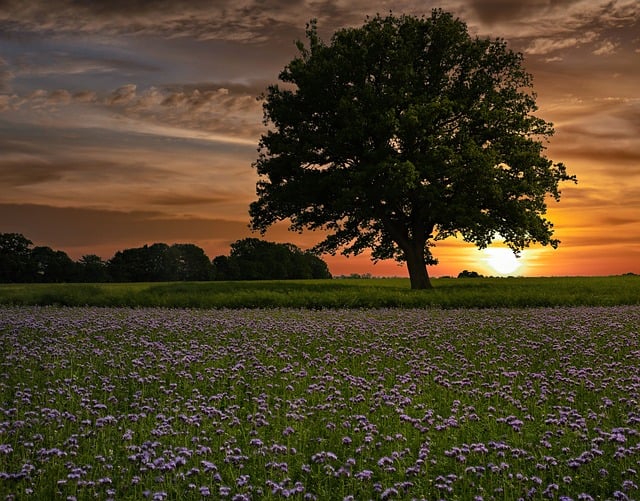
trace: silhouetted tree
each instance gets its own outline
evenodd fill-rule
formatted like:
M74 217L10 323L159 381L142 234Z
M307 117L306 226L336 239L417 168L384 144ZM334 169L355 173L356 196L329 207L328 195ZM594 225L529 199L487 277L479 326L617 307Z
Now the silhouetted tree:
M127 249L118 252L108 261L108 271L114 281L121 282L146 282L163 281L168 280L167 275L167 266L166 257L169 246L164 243L156 243L150 246L144 245L143 247Z
M67 282L77 281L79 277L78 273L79 267L65 252L54 250L46 246L38 246L31 250L29 262L31 281L48 283Z
M457 278L484 278L483 275L482 275L475 271L463 270L457 276Z
M167 251L166 261L169 268L167 271L168 280L191 281L201 281L210 280L213 272L212 265L203 249L193 244L173 244Z
M164 243L155 243L151 245L118 251L108 263L108 272L114 281L129 282L186 281L209 280L212 274L212 265L205 253L201 248L193 244L175 244L171 246Z
M239 269L236 269L237 261L232 260L229 256L221 255L216 257L212 260L213 272L213 278L218 281L233 280L237 280L240 275Z
M233 242L229 256L218 256L213 261L215 279L220 280L308 279L315 278L331 278L327 265L318 257L308 252L304 252L294 245L269 242L254 238L247 238Z
M97 283L104 282L108 282L110 279L107 268L107 263L100 257L91 253L90 255L83 255L78 262L79 268L80 281L85 282L92 282Z
M29 281L32 277L30 260L32 241L17 233L2 233L0 236L0 283L24 282Z
M85 255L76 263L64 252L41 246L32 248L32 242L19 233L0 234L0 282L104 282L109 281L124 282L190 281L256 279L321 278L331 278L326 262L311 253L302 251L293 244L278 244L255 239L240 240L231 245L231 256L218 256L211 262L201 247L185 243L169 245L160 243L117 251L111 259L106 262L96 255Z
M553 125L531 114L537 110L531 75L522 68L523 56L508 49L506 41L471 37L465 24L442 10L434 10L430 17L392 16L370 18L362 27L341 29L327 45L320 39L314 21L307 28L308 45L298 42L299 53L278 76L285 86L270 85L264 100L264 117L271 129L262 136L256 167L260 178L257 184L258 199L250 207L252 228L263 232L276 221L289 220L292 230L323 229L327 236L314 250L321 252L356 254L371 248L373 260L393 258L407 263L412 288L431 287L426 266L436 262L430 251L434 241L457 235L483 249L498 236L515 252L535 242L556 247L560 241L553 238L553 225L545 217L547 195L560 200L559 182L576 179L568 175L564 166L546 159L542 142L553 134Z

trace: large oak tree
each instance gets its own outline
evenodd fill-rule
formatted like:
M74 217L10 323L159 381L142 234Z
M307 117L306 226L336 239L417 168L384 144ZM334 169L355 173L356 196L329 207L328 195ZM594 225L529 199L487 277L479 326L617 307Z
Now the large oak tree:
M252 227L263 232L276 221L288 220L293 231L324 229L326 238L314 248L319 252L356 254L371 248L373 260L393 258L407 263L412 288L430 288L427 266L436 262L430 251L435 241L457 235L483 249L499 236L515 253L534 242L557 247L552 223L544 217L549 195L559 201L559 182L573 179L561 163L554 163L544 155L544 143L554 133L552 124L532 115L537 110L531 75L524 70L522 54L511 51L504 40L471 37L464 22L441 10L434 10L429 17L393 16L369 18L362 27L338 30L327 45L319 36L315 21L307 25L307 43L297 42L299 53L279 75L282 85L271 85L263 97L264 118L269 130L262 136L255 166L260 177L257 186L258 200L250 204Z

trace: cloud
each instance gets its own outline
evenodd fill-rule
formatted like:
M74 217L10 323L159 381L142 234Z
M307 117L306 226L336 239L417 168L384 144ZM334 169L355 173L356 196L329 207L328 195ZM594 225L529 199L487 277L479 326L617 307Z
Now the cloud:
M574 161L579 160L593 162L598 162L605 166L605 171L601 173L604 176L610 175L617 178L621 175L626 178L640 176L640 151L631 150L623 146L596 144L592 143L588 145L576 145L564 147L556 147L557 156L566 159L570 158ZM626 167L637 167L634 169L630 169Z
M618 45L608 40L606 40L601 43L599 47L593 51L593 54L600 56L605 55L610 55L615 53L618 47Z
M165 206L182 206L207 205L216 204L229 201L232 196L200 196L191 192L178 193L176 192L162 192L164 193L149 194L145 194L145 199L149 204Z
M56 89L48 93L47 99L48 103L55 104L67 104L71 102L72 96L70 92L64 89Z
M59 249L80 246L110 246L114 251L129 246L135 246L156 242L190 242L213 239L236 240L238 235L248 235L247 221L243 221L212 218L186 217L172 217L164 213L151 211L123 211L51 206L35 204L12 204L0 203L0 225L4 232L18 232L35 242Z
M0 15L0 26L5 32L26 31L34 32L77 33L132 34L137 35L171 37L193 37L199 39L219 39L252 42L265 42L273 33L287 26L296 13L307 13L308 6L302 1L283 2L279 1L265 2L258 0L218 0L214 2L206 0L173 1L169 0L143 1L76 2L72 0L58 0L54 9L47 0L30 0L27 4L21 0L5 0Z
M258 87L245 86L233 84L228 87L209 83L204 84L174 85L166 87L149 87L141 90L136 84L129 83L101 95L95 91L85 90L73 92L63 89L52 90L38 89L23 96L15 94L0 99L0 111L17 110L26 111L47 109L48 117L52 120L56 111L60 114L57 118L60 124L72 111L81 118L84 126L90 125L91 119L96 120L104 126L114 118L108 119L106 114L125 117L143 124L148 133L184 136L187 130L194 134L201 133L204 139L208 133L211 139L256 145L260 134L264 132L262 121L262 104L257 101ZM23 112L21 119L26 121L29 117ZM112 125L119 128L126 126L121 123Z
M592 51L608 53L617 47L632 45L640 26L640 4L634 0L534 0L526 2L518 2L507 0L469 0L467 7L463 7L464 18L480 32L492 36L498 35L507 39L511 46L530 55L553 55L560 58L559 52L569 55L572 50L586 47Z
M14 78L14 74L9 68L9 66L6 60L0 56L0 92L8 92L10 89L10 81Z
M94 103L98 100L96 91L82 90L84 91L79 91L74 93L72 97L75 101L82 103Z
M126 105L132 102L136 97L136 92L137 86L134 84L128 84L119 88L112 92L110 96L108 97L107 102L110 105Z
M565 49L579 47L584 44L592 41L597 36L594 32L582 34L580 37L574 37L540 38L536 38L525 50L526 53L532 55L545 55L557 51Z
M179 138L175 136L145 134L122 127L113 130L97 128L49 128L43 131L26 124L16 125L0 121L0 190L6 203L28 202L41 204L97 207L104 208L116 207L131 211L151 208L172 214L246 217L248 205L255 193L255 173L250 164L255 158L255 143L248 145Z
M530 16L537 12L547 9L549 6L549 0L514 1L510 0L472 0L468 3L482 22L489 24L526 16Z
M106 102L113 110L121 113L129 118L163 126L188 129L216 134L220 136L243 138L256 143L259 136L264 129L261 122L262 114L261 104L257 101L255 96L244 91L237 86L234 92L224 87L209 89L171 87L172 89L152 87L138 93L135 85L129 84L113 92Z
M10 190L21 187L51 184L67 180L88 181L95 185L115 178L127 176L130 183L135 183L154 175L158 175L159 169L145 165L137 160L125 162L114 159L103 159L82 155L79 151L68 155L63 152L56 151L52 148L49 152L22 154L5 150L4 154L0 161L0 186L4 190Z
M0 162L0 186L5 190L9 190L23 186L35 185L60 179L63 173L59 171L52 171L51 167L49 163L38 158L30 158L29 156L11 155L12 158L7 159L5 153L5 157Z
M272 43L285 37L292 40L301 36L306 22L315 17L319 19L320 29L329 33L337 28L361 23L366 15L385 14L390 10L389 2L382 0L267 0L182 0L83 2L68 0L58 0L54 9L47 0L5 0L0 11L0 31L67 34L94 33L117 35L156 36L166 38L187 37L203 40L223 40L245 43ZM525 27L527 33L543 37L546 30L554 34L564 33L574 37L590 24L601 23L616 26L637 22L638 6L636 0L449 0L444 3L432 1L421 2L405 0L392 3L394 13L427 14L433 7L443 7L476 22L488 33L494 32L493 27L499 23L513 23L513 31L501 34L519 36Z
M4 95L0 94L0 112L4 112L9 110L11 108L12 102L14 99L14 97L9 95Z

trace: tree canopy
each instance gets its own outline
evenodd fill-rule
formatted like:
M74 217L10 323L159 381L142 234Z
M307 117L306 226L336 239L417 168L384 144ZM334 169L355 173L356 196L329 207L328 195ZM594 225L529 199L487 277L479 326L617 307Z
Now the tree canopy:
M213 259L216 280L260 280L307 279L321 279L332 278L325 262L311 253L303 251L293 244L269 242L255 238L245 238L232 243L229 256L218 256Z
M212 273L212 265L202 248L192 244L174 244L170 246L164 243L155 243L151 245L119 251L108 261L108 271L114 281L132 282L181 281L202 281L211 279Z
M255 166L260 177L257 186L258 199L250 205L251 227L264 233L276 221L289 221L291 230L323 230L326 237L314 249L318 252L357 254L370 248L373 260L393 258L407 263L412 288L430 288L427 265L437 263L430 250L436 241L459 236L483 249L499 236L515 253L535 242L556 247L552 223L545 218L547 196L560 200L559 182L576 179L567 174L565 166L546 158L544 142L554 134L553 125L532 114L537 110L531 75L523 69L523 56L510 50L504 40L471 37L464 22L437 8L430 17L394 16L368 18L362 27L337 30L328 44L319 37L315 20L306 27L307 43L297 42L299 53L278 75L283 85L271 84L263 98L264 120L269 129L261 138Z

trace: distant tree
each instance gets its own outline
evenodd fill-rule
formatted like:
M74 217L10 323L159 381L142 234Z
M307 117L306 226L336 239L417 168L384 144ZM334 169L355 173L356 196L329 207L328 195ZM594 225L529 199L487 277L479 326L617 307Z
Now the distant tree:
M170 280L189 281L201 281L210 280L212 276L212 265L203 249L193 244L173 244L167 251L166 262L168 267L167 274Z
M110 278L107 269L107 263L100 257L93 254L83 255L79 261L78 261L80 281L85 282L95 283L108 282Z
M230 259L237 262L236 267L240 273L239 279L252 280L277 279L283 279L290 278L288 271L292 268L291 263L290 254L284 246L265 241L255 238L247 238L234 242L231 246Z
M78 280L78 266L64 251L57 251L45 246L38 246L31 250L29 262L30 266L31 281L48 283L71 282Z
M85 255L77 262L72 261L65 252L42 246L32 248L32 242L20 234L14 233L0 234L0 282L68 282L72 281L91 282L104 282L108 281L129 282L184 281L211 280L213 272L213 267L203 249L193 244L175 244L171 246L164 243L156 243L137 248L119 250L107 263L94 254Z
M263 233L276 221L289 220L292 230L323 229L327 237L314 249L321 252L356 254L371 248L373 260L393 258L407 263L412 289L431 287L426 266L437 262L429 251L435 241L458 235L482 249L499 236L515 253L534 242L556 247L559 241L553 237L553 225L545 217L547 195L560 200L559 182L576 179L568 175L564 166L545 158L543 142L553 134L553 125L533 115L537 109L531 75L523 69L523 56L508 49L506 41L471 37L464 22L441 10L434 10L430 17L392 16L370 18L362 27L342 29L326 44L320 39L314 21L307 28L308 45L298 42L299 53L278 76L285 86L271 85L264 98L264 120L272 127L261 137L259 158L254 163L260 178L257 184L258 200L250 205L251 227Z
M483 275L482 275L475 271L463 270L458 274L457 278L483 278Z
M33 277L30 259L33 242L22 235L17 233L2 233L0 236L0 283L10 283L30 281Z
M328 268L325 262L316 256L308 252L304 252L294 245L269 242L255 238L247 238L233 242L229 256L218 256L213 261L215 280L249 280L331 278Z
M240 276L240 272L236 265L238 263L227 256L223 255L219 255L212 260L213 272L213 276L214 280L222 281L231 280L238 280Z
M332 278L330 271L326 262L318 257L310 251L303 252L305 261L307 265L310 269L310 278L317 279L328 279Z
M146 282L165 281L170 279L167 272L167 253L169 246L164 243L156 243L150 246L145 245L139 248L126 249L118 252L108 261L108 271L114 281L123 282Z
M212 265L203 249L193 244L174 244L170 246L164 243L155 243L151 245L119 251L109 261L107 266L109 274L114 281L129 282L185 281L199 281L212 279Z

